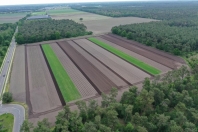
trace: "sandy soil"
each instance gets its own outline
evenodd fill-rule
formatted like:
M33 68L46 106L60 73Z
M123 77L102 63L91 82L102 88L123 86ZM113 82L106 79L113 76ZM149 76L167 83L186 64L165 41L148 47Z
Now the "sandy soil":
M171 70L171 69L161 64L154 61L143 56L129 50L113 43L104 39L101 37L96 37L97 39L106 43L120 50L121 51L122 51L140 60L158 69L162 71L162 73L166 72Z
M49 110L61 106L61 103L55 87L51 76L44 59L43 55L39 46L33 46L31 47L27 47L28 70L29 80L30 98L31 102L33 111L33 113L37 113Z
M84 57L79 53L71 46L65 41L63 42L59 42L60 47L61 47L70 58L72 58L72 61L75 62L76 66L78 66L78 69L81 70L81 71L86 78L90 80L88 81L93 85L97 92L102 93L100 92L104 92L105 93L110 91L112 87L118 87L112 81L103 74L92 64Z
M106 76L113 82L117 85L117 86L122 87L127 85L127 83L125 82L114 73L111 71L101 63L93 57L88 53L85 51L80 47L72 41L66 41L81 54L89 61L97 68Z
M116 56L93 43L85 39L80 39L78 40L73 40L77 43L90 53L101 61L105 64L109 66L112 70L121 76L130 83L133 84L137 82L142 81L145 77L149 77L151 76L137 68L125 61Z
M111 32L111 28L115 26L123 25L127 24L140 23L153 21L157 21L156 20L143 18L133 17L123 17L119 18L115 18L103 19L99 20L85 21L81 22L87 26L87 30L90 31L91 31L95 34L99 34L104 33Z
M172 69L175 69L177 67L174 61L165 57L159 55L147 50L141 48L134 45L128 43L119 39L106 35L103 35L102 38L103 38L122 47L132 51L143 56L148 58L159 63L168 67Z
M92 96L96 94L97 93L90 83L86 80L86 79L78 69L68 57L62 50L58 45L59 44L53 43L55 44L51 44L51 46L54 51L62 64L67 72L71 79L74 83L82 97Z
M179 56L175 56L166 52L153 48L137 42L132 40L128 40L124 38L117 35L112 34L108 34L108 35L122 40L131 44L147 50L148 50L157 54L165 57L178 62L184 64L186 64L184 60L180 57Z
M25 104L26 100L26 91L25 87L26 89L25 82L25 61L24 46L17 46L15 53L13 64L12 70L11 72L10 87L10 91L13 95L14 102L15 101L20 102L24 102Z

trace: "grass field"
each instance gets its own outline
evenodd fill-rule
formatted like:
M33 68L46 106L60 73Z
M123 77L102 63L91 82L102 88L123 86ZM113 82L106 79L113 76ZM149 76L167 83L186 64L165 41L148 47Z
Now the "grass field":
M161 73L161 71L141 61L121 51L101 41L95 38L89 38L87 39L98 45L102 47L112 53L118 56L132 64L149 73L153 75L157 75L157 74Z
M20 19L26 16L27 13L23 12L25 13L10 13L0 14L0 24L5 23L12 23L16 22Z
M14 120L14 116L13 115L8 113L9 114L4 114L0 115L0 125L2 125L4 129L3 130L5 129L5 131L0 131L3 132L12 132Z
M44 11L40 12L33 12L32 15L45 15L47 13Z
M59 86L61 92L65 101L68 102L77 99L81 97L77 89L71 79L67 73L59 60L53 50L50 45L46 44L44 45L42 45L42 47L43 49L50 66L57 82Z
M70 13L68 14L73 13L83 13L83 12L76 10L68 8L62 8L64 9L59 9L47 10L46 12L50 15L56 15L63 14L67 14Z

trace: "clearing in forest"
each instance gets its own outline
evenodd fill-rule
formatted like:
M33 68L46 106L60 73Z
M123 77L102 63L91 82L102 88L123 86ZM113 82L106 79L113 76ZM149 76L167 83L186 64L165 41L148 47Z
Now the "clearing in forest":
M103 48L116 55L130 63L149 73L153 75L157 75L157 74L161 73L161 71L141 61L121 51L101 41L95 38L88 38L88 40L89 40Z
M55 54L53 50L50 45L46 44L44 45L42 45L42 47L46 57L51 69L52 69L53 75L54 75L61 92L65 101L67 102L78 99L81 97L79 92L78 91L76 87L67 73L59 60Z

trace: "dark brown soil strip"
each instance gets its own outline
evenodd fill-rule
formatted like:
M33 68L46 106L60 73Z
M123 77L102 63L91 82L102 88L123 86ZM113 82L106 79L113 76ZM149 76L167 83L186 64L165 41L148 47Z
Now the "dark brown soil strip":
M114 71L104 63L90 53L84 48L80 45L74 41L72 41L76 44L86 52L91 56L102 64L108 69L120 78L127 84L131 86L133 85L125 79Z
M106 35L102 36L100 36L104 39L120 46L127 49L132 51L143 56L148 58L159 63L168 67L172 69L175 69L176 68L176 64L175 66L174 61L169 59L162 56L160 56L147 50L141 49L141 48L128 43L113 37L105 36Z
M65 102L61 92L60 90L57 82L51 68L48 62L45 54L41 45L39 45L42 53L43 55L48 68L51 76L54 84L57 92L62 105L65 106L66 104L66 102Z
M181 58L177 56L175 56L169 53L156 49L145 45L138 42L132 40L128 40L124 38L117 35L112 34L108 34L108 36L115 37L113 38L121 39L121 40L131 44L139 47L143 49L148 50L152 52L167 58L181 63L184 64L186 64L186 62Z
M58 42L58 44L60 47L70 59L81 72L96 90L99 94L103 93L107 93L114 87L118 88L117 87L112 81L103 74L93 65L84 57L77 51L68 43L64 41L65 42Z
M27 48L25 44L25 77L26 85L25 83L26 87L26 102L28 106L29 110L28 109L28 114L31 115L33 114L32 104L31 103L30 96L29 81L28 67L27 52Z

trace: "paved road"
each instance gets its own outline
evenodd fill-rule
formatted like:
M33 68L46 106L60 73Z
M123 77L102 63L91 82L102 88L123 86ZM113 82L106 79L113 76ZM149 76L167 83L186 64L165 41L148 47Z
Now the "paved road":
M14 51L16 47L16 45L15 38L13 37L7 52L6 57L4 63L3 65L2 63L2 68L0 72L1 72L0 75L0 95L2 94L4 86L5 80L6 82L6 77L8 76L8 72L11 65L10 61L11 61ZM18 27L15 32L16 34L18 31Z
M3 105L5 104L2 105L1 103L0 108L0 115L6 113L10 113L14 115L14 121L13 132L20 132L20 127L22 124L25 118L25 111L24 107L23 107L19 105L14 104L10 104L6 105L7 104Z

